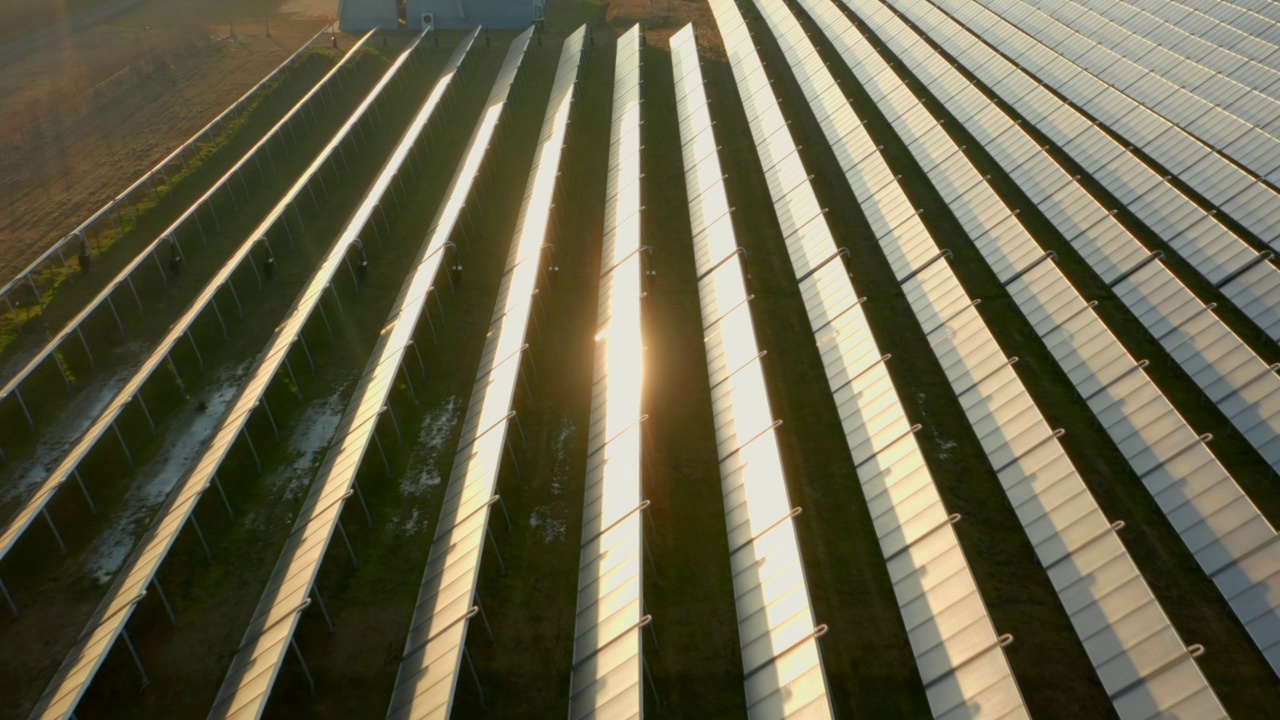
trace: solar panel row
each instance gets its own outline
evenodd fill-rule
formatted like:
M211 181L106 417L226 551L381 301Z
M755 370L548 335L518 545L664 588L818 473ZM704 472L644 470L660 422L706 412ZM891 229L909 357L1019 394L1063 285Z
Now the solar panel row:
M829 101L835 81L798 25L776 36L799 84L844 168L846 176L951 385L979 439L1117 712L1124 718L1145 718L1190 711L1200 717L1225 717L1225 712L1105 517L1042 416L986 326L877 149L847 102Z
M1262 162L1269 169L1258 173L1269 177L1280 165L1280 104L1269 97L1154 43L1154 39L1133 33L1101 15L1070 1L1061 3L1009 3L1009 7L1028 8L1038 29L1034 34L1085 69L1123 89L1131 97L1147 105L1248 167Z
M156 572L194 511L196 504L214 480L213 472L206 474L189 474L175 485L151 526L118 574L32 713L32 717L69 717L136 607L153 582ZM104 434L123 410L132 401L152 374L163 364L213 298L245 260L269 230L282 217L305 186L333 156L333 152L371 108L418 42L414 42L388 71L281 202L211 280L193 304L171 328L154 351L48 479L49 495L74 475L76 466ZM239 433L224 430L221 436L229 447Z
M204 142L217 142L216 128L219 132L231 120L238 119L238 114L251 98L283 76L287 77L290 66L323 35L330 32L331 25L320 30L287 58L274 70L234 102L229 107L151 169L37 258L0 289L0 298L7 298L16 288L28 284L40 294L35 278L40 271L57 256L62 267L70 274L71 269L66 260L64 250L79 255L79 243L88 242L88 235L99 222L130 206L134 195L144 187L153 192L152 180L161 175L176 161L186 166L186 154Z
M1043 87L1025 81L1019 83L1019 93L1002 92L1003 97L1092 176L1224 294L1273 339L1280 339L1280 271L1177 189L1169 180L1150 168L1099 127ZM1016 79L1004 79L994 87L1003 90Z
M1242 169L1153 110L1144 106L1025 35L980 4L938 0L934 5L959 21L978 37L987 42L1156 161L1165 169L1238 222L1274 250L1280 250L1280 193ZM987 80L980 66L971 66L971 70ZM1007 63L998 61L994 67L1005 67Z
M1151 254L1065 170L990 103L979 102L974 106L957 106L951 110L1077 250L1085 260L1242 435L1273 468L1280 468L1280 377L1163 266L1158 257ZM993 74L1003 74L1006 79L989 82L1004 98L1033 91L1035 83L1010 68L1008 62L960 30L945 14L937 14L931 6L911 7L906 3L890 3L915 20L958 61L984 79Z
M1180 0L1176 5L1188 6L1224 24L1234 28L1265 43L1269 43L1275 47L1280 47L1280 13L1269 15L1260 13L1274 13L1274 5L1266 0L1233 3L1226 0Z
M752 718L834 717L818 640L826 626L816 626L794 524L795 512L789 499L775 435L778 425L771 411L747 293L703 87L692 27L687 27L672 39L675 88L705 347L729 547L748 716ZM728 48L738 44L746 31L731 0L719 2L710 3Z
M489 514L496 497L498 475L509 432L517 381L528 347L526 337L550 221L553 199L583 56L585 25L569 36L562 48L534 159L469 403L415 609L388 712L390 718L447 717L451 712L469 624L476 611L476 596L484 542L489 530Z
M1275 531L1196 434L1176 411L1107 328L1020 224L932 117L838 11L848 30L831 40L889 118L1026 317L1049 348L1077 390L1162 509L1208 576L1215 582L1274 669L1280 657L1280 609L1272 599L1280 587L1280 545ZM963 77L882 4L866 0L852 2L858 14L908 68L931 88L945 92L945 108L966 104L965 95L982 97Z
M1027 710L1005 656L995 630L951 524L960 518L947 513L915 438L916 427L908 421L888 372L885 357L877 347L834 241L807 180L796 186L778 203L780 216L800 209L809 214L790 217L787 224L798 229L784 237L838 409L862 489L869 506L918 667L934 717L982 716L987 717L1027 716ZM812 97L822 96L822 107L843 105L846 101L835 83L826 83L816 54L796 54L804 32L784 5L772 3L756 4L790 59L795 57L798 78L816 84ZM793 142L780 131L759 147L762 165L784 176L804 177L804 167ZM786 123L773 93L760 92L752 96L746 109L760 140L767 128ZM757 65L745 56L742 65Z
M641 237L641 163L642 59L638 24L619 37L617 48L602 249L583 522L569 707L569 718L643 718L644 712L642 634L647 618L643 596L644 502L641 484L643 345L641 334L641 304L643 273Z

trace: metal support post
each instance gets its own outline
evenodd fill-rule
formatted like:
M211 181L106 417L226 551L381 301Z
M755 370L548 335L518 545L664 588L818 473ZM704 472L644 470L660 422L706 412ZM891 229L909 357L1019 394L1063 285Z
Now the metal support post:
M300 388L293 370L292 369L291 364L286 355L285 362L285 367L293 386L295 395L296 395L300 402L302 399Z
M46 507L41 509L41 513L48 525L60 549L61 553L65 558L68 554L67 549L63 540Z
M335 628L319 590L317 585L313 584L311 590L312 594L315 598L327 627L329 635L335 633Z
M254 459L258 474L262 474L262 467L259 456L246 426L242 426L241 434L246 441Z
M53 356L63 378L67 393L70 394L73 390L69 375L59 354L55 351ZM34 425L32 429L34 430Z
M334 334L326 312L323 306L323 301L316 304L321 313L321 316L327 331L330 341L334 341Z
M148 686L150 681L148 676L137 652L132 642L127 630L122 630L122 635L129 653L131 656L142 678L142 690Z
M290 643L299 662L306 678L312 695L315 695L315 684L304 658L296 642L296 639L291 637Z
M78 469L72 471L72 475L76 480L92 516L96 517L96 506L91 497L83 481Z
M195 352L198 362L199 369L201 374L204 374L205 370L202 356L198 348L198 346L189 328L186 333L186 335L189 340L194 352Z
M150 255L156 265L164 287L168 288L168 282L167 275L159 258L157 251L153 249Z
M107 299L108 305L117 324L121 337L125 333L122 321L121 320L112 298L108 295Z
M194 514L194 512L189 518L196 533L202 547L206 555L207 562L211 565L213 561L212 554L210 548Z
M359 569L359 562L344 526L339 518L337 525L341 535L350 555L355 569Z
M314 377L316 373L316 367L308 346L304 338L299 334L298 339L308 360L312 376Z
M478 594L476 594L475 599L481 617L484 624L491 643L495 643L496 640L482 602Z
M279 434L278 427L274 419L273 413L270 411L269 403L264 396L260 403L263 407L269 420L270 425L271 425L276 442L279 442Z
M392 477L392 473L387 456L386 455L383 447L375 429L373 436L374 441L384 465L385 470L387 474L389 481Z
M504 501L500 495L495 495L497 502L502 509L508 530L510 536L513 532L513 525Z
M147 420L152 433L153 437L157 435L157 429L149 410L140 391L139 394L134 396L138 401L141 408Z
M516 472L518 484L522 483L522 474L518 462L515 457L514 450L511 445L509 433L505 439L505 445Z
M90 367L93 368L96 366L96 362L81 328L77 325L77 334L85 351L90 363Z
M4 597L9 607L15 618L21 616L18 608L2 579L0 579L0 592Z
M235 516L227 495L216 473L212 476L212 482L219 492L231 521L235 521Z
M20 388L15 388L14 394L26 419L31 430L34 432L36 431L36 426L32 417L20 392Z
M144 309L132 277L131 274L127 279L127 280L139 311L140 316L145 314Z
M187 397L187 391L181 376L176 367L171 354L166 356L166 361L178 384L184 399Z
M652 676L646 659L642 658L642 664L645 676L653 693L655 703L657 712L661 713L661 701L659 697L657 689Z
M176 616L157 578L153 576L152 580L152 584L156 589L159 597L170 620L172 625L177 626Z
M368 524L372 529L373 523L370 511L361 489L359 485L358 481L353 480L353 486L358 499L366 516Z
M433 338L433 344L438 345L438 337L431 314L428 307L428 312L425 313L426 318L428 319L429 325ZM429 295L428 298L429 301Z
M120 445L126 456L127 461L130 468L134 467L134 461L126 443L118 427L117 423L113 420L111 426L118 440Z
M43 297L39 289L32 276L29 274L25 276L31 286L34 295L40 308L43 309L44 307Z
M210 298L210 305L214 311L219 323L224 339L224 340L229 339L228 331L218 305L216 295Z
M393 428L396 433L398 447L403 447L403 439L400 427L396 416L393 409L388 405L383 406L383 410L387 412L392 422Z
M230 290L237 308L239 317L243 320L244 314L243 308L234 285L234 281L232 277L228 276L227 281L227 285Z
M494 553L497 558L500 565L500 573L502 577L507 577L507 570L504 562L495 540L490 529L486 524L486 532Z
M400 364L400 368L409 391L413 403L416 408L418 405L418 401L415 389L410 376L408 372L407 367L402 360Z
M415 341L409 341L414 350L417 359L420 365L420 374L424 380L426 379L425 368L425 364Z
M473 663L470 656L469 652L464 645L463 649L464 653L464 657L466 660L480 697L480 702L482 707L486 707L487 703L485 701L483 690L481 685Z

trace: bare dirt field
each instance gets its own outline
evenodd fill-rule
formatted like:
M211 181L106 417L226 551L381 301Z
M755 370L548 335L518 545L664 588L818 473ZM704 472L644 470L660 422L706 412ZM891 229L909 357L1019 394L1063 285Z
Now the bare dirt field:
M0 276L9 277L182 143L262 78L331 19L336 2L318 0L190 0L174 2L150 1L87 29L66 34L0 69L0 145Z

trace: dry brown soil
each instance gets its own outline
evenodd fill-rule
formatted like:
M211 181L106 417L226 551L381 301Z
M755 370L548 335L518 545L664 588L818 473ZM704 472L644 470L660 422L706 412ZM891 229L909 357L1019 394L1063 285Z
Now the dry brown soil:
M95 26L65 36L1 68L0 72L0 180L0 276L7 279L130 184L214 118L328 22L337 0L153 0ZM265 36L269 17L271 37Z

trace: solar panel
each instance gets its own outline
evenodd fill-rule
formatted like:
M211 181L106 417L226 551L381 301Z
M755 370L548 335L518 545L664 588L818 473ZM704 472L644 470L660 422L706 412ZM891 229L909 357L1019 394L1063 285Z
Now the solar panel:
M1026 193L1077 249L1085 260L1183 369L1272 467L1280 470L1280 377L1179 281L1056 163L1021 132L1004 132L995 139L996 144L1013 143L1026 147L1025 156L1042 166L1046 174L1059 178L1053 194L1047 194L1036 185L1021 185ZM959 61L982 78L990 67L1009 66L1006 59L977 43L956 50ZM917 8L893 1L892 5L917 21L933 37L933 28L954 22L932 6ZM1016 179L1025 166L1011 165L1008 160L1014 153L991 146L992 155ZM996 92L1012 102L1016 95L998 83L991 85ZM1060 209L1069 204L1078 219L1068 222ZM936 33L950 53L951 46L944 33ZM966 123L965 111L956 107L957 118ZM1017 93L1028 93L1026 85L1015 85ZM1243 305L1256 301L1242 292Z
M1193 660L1060 445L1012 368L1012 359L1006 358L919 218L915 215L876 238L888 257L924 257L918 246L931 245L935 262L901 262L893 269L950 383L1051 580L1107 692L1122 717L1150 717L1193 709L1206 715L1225 715ZM812 45L787 9L763 7L789 65L796 75L807 74L815 90L820 84L841 92ZM801 0L823 25L823 8L828 25L835 19L832 7ZM870 215L884 198L858 194L859 205ZM832 36L857 35L846 21ZM852 115L853 109L846 103L825 106ZM889 192L903 193L895 180L888 185ZM818 106L816 95L807 95L811 107ZM862 164L885 164L879 156ZM829 135L832 146L846 141Z
M151 190L151 180L159 175L177 159L185 164L185 154L200 142L217 141L213 133L214 128L224 126L229 118L238 118L238 113L249 100L278 79L283 74L287 75L287 69L323 35L330 32L332 26L326 26L304 43L271 72L234 102L225 110L147 172L86 219L66 236L59 240L21 271L11 280L0 287L0 298L6 297L25 281L35 285L33 278L38 271L56 255L67 272L71 272L62 251L69 245L87 240L86 235L95 224L119 210L121 205L129 206L129 199L144 186ZM79 253L79 246L72 251Z
M687 26L671 39L677 106L705 344L738 623L748 718L833 717L818 639L826 628L815 624L789 500L775 436L777 424L771 411L740 261L707 105L692 26ZM731 1L711 4L736 73L740 72L736 48L747 34Z
M213 442L221 449L215 463L209 459L210 446L194 471L176 484L138 547L127 560L33 711L33 717L69 717L142 597L199 500L214 480L217 465L235 438L255 405L244 399L244 389ZM68 480L76 465L112 424L150 376L159 367L224 284L297 197L377 99L425 34L410 44L294 186L205 287L200 296L172 327L157 347L47 482L55 490Z
M158 347L116 394L97 418L92 422L50 474L24 502L0 534L0 560L5 557L19 538L44 510L58 490L75 476L78 465L101 438L111 431L117 418L139 394L147 379L166 359L170 350L179 342L201 311L209 305L216 293L255 244L257 236L252 236L232 259L228 261L184 315L169 331ZM59 335L66 338L110 292L109 287ZM328 75L317 84L309 96L317 93L358 50L359 42ZM38 357L8 387L12 392L38 364ZM41 354L53 353L60 341L56 339ZM127 267L116 280L121 283L128 272ZM298 111L305 103L305 97L293 110ZM282 129L287 117L276 126L275 130ZM145 258L145 254L138 257L134 266ZM270 134L260 142L266 143Z
M641 718L644 714L642 631L647 618L643 596L643 528L641 515L645 507L641 489L643 345L640 326L643 271L641 256L641 160L642 60L639 25L635 25L618 39L603 234L587 472L569 708L569 718Z
M475 614L475 599L490 510L496 496L498 473L512 412L517 379L527 345L526 336L574 94L583 56L585 25L569 36L561 51L550 98L494 310L444 500L389 707L388 718L447 717L451 711L470 618Z
M1206 437L1198 436L1175 410L1128 353L1056 267L1042 256L999 270L1001 261L1013 254L1004 245L1037 246L1017 221L1000 225L1013 231L1006 238L984 232L981 226L966 225L966 230L1084 400L1162 509L1208 576L1218 583L1230 605L1274 669L1280 656L1280 607L1264 598L1280 588L1280 578L1256 567L1280 567L1280 551L1275 531L1205 446ZM942 58L883 6L872 2L858 2L855 9L868 25L909 69L929 61L940 71L960 77ZM855 33L846 33L833 43L856 73L888 79L873 69L884 64ZM968 184L975 201L998 207L1009 218L1014 217L985 182ZM912 152L919 146L909 124L890 117ZM963 160L968 175L978 177L977 170ZM1228 585L1217 580L1228 572L1234 576ZM1256 554L1260 556L1248 570L1242 566ZM963 159L963 153L953 144L953 156ZM978 90L969 85L969 93L980 98ZM928 115L917 103L915 113Z
M782 200L791 208L808 208L795 222L815 230L784 236L862 488L869 506L916 661L934 717L1026 717L1027 711L952 525L955 519L944 506L915 439L916 427L908 421L886 367L886 357L877 347L834 241L815 199L799 203L794 194ZM863 146L846 154L861 159L843 166L864 186L890 187L893 179L857 120L838 110L847 103L813 53L799 57L792 51L787 59L798 59L796 76L808 78L806 93L815 112L839 119L845 141ZM756 4L787 53L808 42L798 23L784 6L770 3ZM790 137L779 155L761 156L765 167L794 167L793 174L804 175L803 164ZM756 96L757 118L783 118L772 93ZM740 63L762 74L758 60ZM763 138L765 124L757 121L752 130ZM806 180L799 189L810 198L814 195Z
M78 313L0 390L0 402L15 394L28 376L52 356L62 369L56 350L74 334L78 334L82 323L106 302L115 314L111 298L115 291L123 289L130 281L131 274L151 258L160 265L158 253L164 243L173 239L177 230L189 220L221 189L238 176L239 171L289 123L312 99L358 55L358 51L369 39L375 31L370 31L358 41L338 63L260 140L208 190L187 209L180 217L145 248L123 269L108 284L87 306Z

